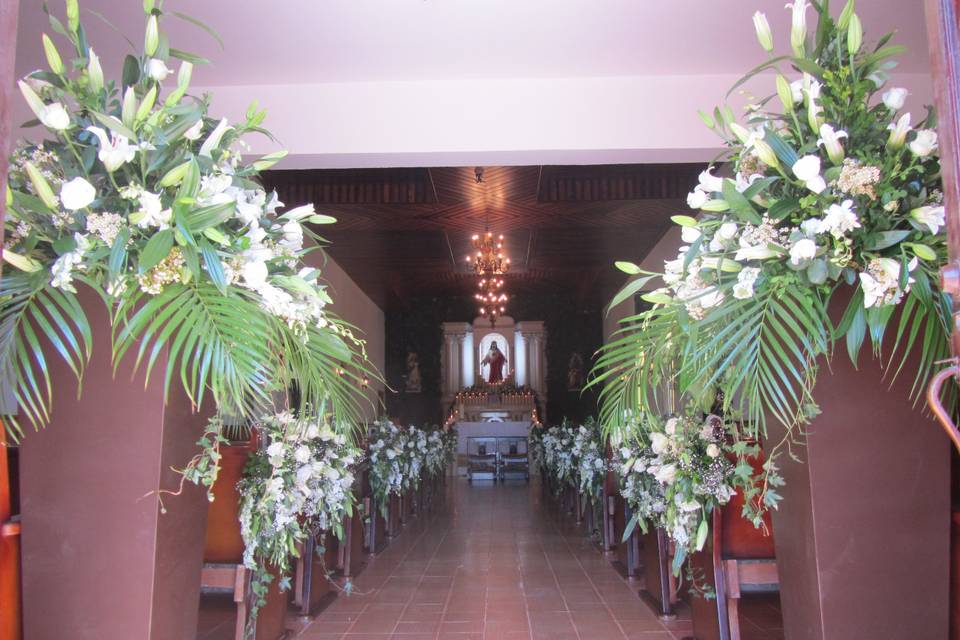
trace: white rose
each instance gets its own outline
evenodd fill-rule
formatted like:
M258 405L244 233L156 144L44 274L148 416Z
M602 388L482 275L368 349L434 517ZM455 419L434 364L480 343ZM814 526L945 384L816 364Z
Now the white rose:
M695 227L688 226L684 226L681 230L681 235L683 242L688 243L692 243L698 240L701 236L701 232Z
M669 435L673 435L676 433L676 429L678 421L677 418L671 418L666 421L664 431Z
M796 161L791 168L794 174L800 181L804 182L808 189L816 193L822 192L826 187L825 181L820 174L821 162L819 156L811 155L807 155Z
M826 214L822 222L823 228L830 231L832 236L839 239L853 229L862 227L856 214L852 209L853 205L853 201L849 199L844 201L840 205L832 204L825 213Z
M171 72L171 71L166 65L164 61L156 58L151 58L146 65L146 74L152 79L158 82L163 82Z
M266 452L268 456L273 457L278 457L283 455L284 449L282 442L272 442L267 448Z
M651 434L651 448L654 453L658 455L666 452L669 447L670 441L666 434L655 432Z
M892 88L883 93L882 100L886 107L893 111L898 111L904 106L906 98L909 94L907 90L908 89L896 87L897 88Z
M688 206L693 209L699 209L708 201L709 197L707 193L698 188L688 194L687 201Z
M266 284L268 273L268 268L264 262L255 261L245 262L242 268L242 276L246 285L250 288L255 290L261 288Z
M305 445L300 445L296 450L294 454L294 458L297 462L302 463L308 462L311 458L312 453L309 447Z
M88 206L96 197L96 190L88 181L81 177L76 177L64 183L61 188L60 197L63 206L68 210L74 211Z
M55 102L45 107L40 118L41 122L50 129L61 131L70 127L70 119L69 114L61 103Z
M676 475L676 466L673 464L666 464L657 469L654 474L655 478L662 484L670 484L674 482Z
M296 220L290 220L282 226L283 237L279 244L293 251L302 250L304 234L301 226Z
M812 240L808 238L799 239L789 250L791 264L798 266L802 261L812 259L815 257L817 249L816 243Z
M707 446L706 453L710 458L717 458L720 454L720 449L718 445L712 443Z
M919 157L927 157L937 150L938 146L938 141L937 134L934 130L928 129L916 130L916 137L913 141L909 143L908 147L913 154Z
M738 229L736 223L731 222L728 222L721 224L717 231L716 236L726 241L734 238Z

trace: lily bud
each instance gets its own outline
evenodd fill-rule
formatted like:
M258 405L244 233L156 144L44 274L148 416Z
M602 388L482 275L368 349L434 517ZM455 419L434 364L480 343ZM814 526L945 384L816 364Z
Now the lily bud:
M152 85L150 89L144 97L135 114L135 121L139 122L147 118L155 103L157 92L157 85Z
M847 48L850 56L854 56L860 49L862 45L863 32L861 22L859 18L856 14L852 14L850 18L847 34Z
M156 15L150 15L147 22L144 50L148 56L153 56L157 51L159 44L159 31L157 19Z
M143 8L145 14L150 15L154 8L154 0L143 0Z
M791 46L796 57L805 57L805 41L807 33L806 16L806 11L808 7L807 0L794 0L792 4L788 4L786 8L792 8Z
M42 34L43 46L48 64L52 72L58 75L62 74L64 71L62 60L56 47L50 38L46 34Z
M68 27L71 33L77 33L79 26L79 8L77 0L66 0L66 12Z
M701 205L701 210L712 212L721 212L728 211L730 207L728 201L721 199L710 199Z
M892 123L887 127L890 131L888 138L887 147L892 150L898 150L904 146L906 137L911 129L910 123L912 118L909 112L902 115L896 123Z
M193 64L184 60L179 68L177 80L178 80L178 87L185 89L189 84L192 76Z
M786 113L792 112L794 107L793 92L789 83L783 75L778 74L776 78L776 88L778 96Z
M818 146L823 146L826 150L829 158L834 165L840 165L843 161L845 154L842 144L840 142L840 138L846 138L847 134L844 130L835 131L831 125L827 124L822 124L819 131L821 137L818 141Z
M847 30L855 7L855 0L848 0L838 19L837 24L838 28L842 31Z
M99 92L104 86L104 78L102 68L98 57L91 48L88 55L89 59L87 69L90 89L95 92Z
M731 130L741 143L745 143L749 137L749 131L744 127L738 123L733 122L728 125Z
M52 190L49 184L38 169L31 162L25 162L25 168L36 193L43 203L51 210L59 210L59 202Z
M757 38L762 48L768 52L772 52L774 48L773 38L769 23L764 13L757 11L753 16L753 20L756 32Z
M159 181L159 186L166 188L179 184L182 182L191 164L191 161L186 161L168 171Z
M137 101L136 94L132 86L127 88L123 98L121 116L122 123L129 128L133 128L135 122L137 110Z
M754 152L763 163L771 167L775 168L779 166L779 161L774 151L764 139L756 139L753 145Z

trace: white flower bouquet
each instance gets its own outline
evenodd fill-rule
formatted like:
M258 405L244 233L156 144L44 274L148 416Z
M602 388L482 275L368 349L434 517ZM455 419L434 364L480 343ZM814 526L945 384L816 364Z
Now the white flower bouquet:
M545 468L554 482L554 491L562 491L568 486L579 486L577 475L578 471L578 461L574 452L574 446L578 428L565 420L561 425L555 426L546 430L542 436L543 462Z
M383 514L386 514L390 495L401 495L409 481L403 477L408 468L406 461L407 438L403 431L389 420L384 419L374 423L369 430L367 456L369 467L369 478L373 495Z
M606 442L599 424L590 418L584 425L579 426L575 433L573 445L573 455L577 462L577 474L579 481L579 490L595 503L599 502L602 497L603 489L609 467L607 456Z
M426 452L424 456L424 469L431 477L437 477L443 474L449 462L449 453L447 441L442 430L435 428L428 432L426 440Z
M34 72L19 82L20 92L36 117L34 141L17 144L10 167L3 259L10 265L0 284L0 369L16 395L20 419L40 428L50 417L48 359L62 357L80 378L92 352L91 328L77 291L80 284L98 293L111 312L114 362L131 353L148 376L161 368L165 384L182 384L195 405L209 398L225 413L255 419L270 402L267 380L298 380L302 408L320 406L333 394L337 415L356 421L356 391L364 377L376 377L359 339L325 307L331 302L319 270L305 266L306 239L320 240L306 225L335 222L307 205L288 210L257 183L257 173L282 159L282 151L246 163L241 156L244 135L261 132L265 114L253 104L242 121L232 122L209 114L210 97L189 94L193 64L205 61L170 45L160 26L170 16L151 0L144 1L146 29L141 52L125 57L122 78L107 78L103 69L121 68L120 60L102 63L87 39L76 0L67 0L67 23L50 16L51 27L71 49L67 60L47 34L42 41L50 69ZM4 422L19 432L18 417Z
M779 495L769 490L776 456L819 411L812 393L820 363L833 354L835 343L841 340L854 363L867 340L893 377L902 371L909 356L920 354L913 390L919 395L934 363L948 356L952 304L939 288L937 270L946 257L943 208L934 113L919 116L906 110L908 91L886 85L902 47L890 44L890 34L867 48L853 0L834 18L825 2L811 5L820 18L815 32L807 33L808 0L795 0L788 6L793 16L789 53L774 56L774 39L763 13L754 17L759 41L771 57L744 77L731 91L749 82L768 84L770 93L748 106L742 122L727 105L701 115L706 125L722 136L728 146L727 161L719 171L707 167L687 200L698 216L675 216L685 244L659 275L644 273L633 263L619 263L622 270L638 276L615 297L615 304L634 295L653 278L661 278L665 286L643 296L654 308L628 320L597 361L593 383L605 385L601 420L615 426L625 410L657 416L657 391L668 386L688 400L715 387L724 395L722 414L741 420L747 440L763 439L768 418L783 424L787 434L770 448L762 490L751 496L747 507L756 523L762 510L776 506Z
M688 555L703 548L708 534L711 514L714 509L726 504L750 476L750 466L738 468L730 461L735 449L727 444L733 431L720 417L710 414L705 419L683 416L649 420L643 431L635 431L637 438L622 444L615 451L615 463L621 482L621 494L634 512L623 534L625 540L638 524L645 533L650 524L663 530L675 544L674 571L678 572Z
M255 619L257 607L263 605L267 588L274 578L272 571L278 572L282 588L289 586L290 559L300 543L322 531L331 531L339 537L343 536L342 519L352 514L354 477L351 468L363 453L341 433L337 433L326 420L313 416L298 418L288 411L262 418L256 428L266 447L252 454L239 484L241 533L245 544L244 565L253 571L253 584L258 603L251 613Z

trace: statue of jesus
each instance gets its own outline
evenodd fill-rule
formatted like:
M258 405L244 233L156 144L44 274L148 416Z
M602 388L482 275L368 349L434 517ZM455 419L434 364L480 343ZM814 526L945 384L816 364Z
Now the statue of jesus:
M506 358L499 349L496 341L492 341L488 354L481 360L481 365L490 365L490 368L487 381L490 384L496 384L503 381L503 370L506 363Z

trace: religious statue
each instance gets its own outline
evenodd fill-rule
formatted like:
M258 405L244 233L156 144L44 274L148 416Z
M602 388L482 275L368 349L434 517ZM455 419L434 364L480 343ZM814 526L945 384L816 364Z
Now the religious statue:
M568 364L567 380L568 390L578 391L582 388L583 382L583 362L582 358L578 352L573 352L570 357Z
M422 390L422 385L418 359L418 353L411 351L407 353L406 364L407 371L406 375L405 390L408 393L420 393Z
M498 384L503 382L503 372L506 362L506 358L499 349L496 341L493 341L487 354L481 362L481 366L486 365L490 366L487 383L492 384Z

